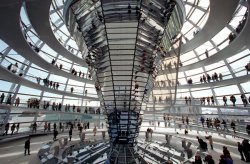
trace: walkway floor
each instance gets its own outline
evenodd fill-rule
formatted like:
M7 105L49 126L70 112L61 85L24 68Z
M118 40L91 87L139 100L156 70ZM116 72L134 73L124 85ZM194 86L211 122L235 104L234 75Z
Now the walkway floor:
M0 144L0 163L11 164L40 164L40 162L37 157L37 153L44 143L46 143L52 140L53 136L52 135L49 135L45 136L33 137L31 140L31 155L29 156L24 156L23 151L24 143L26 139L21 139ZM208 152L214 157L215 163L218 163L219 157L222 153L222 146L227 146L229 151L230 151L235 164L243 164L246 163L240 160L240 156L237 149L237 141L241 142L241 139L230 137L232 136L227 136L227 138L222 137L224 136L220 136L217 134L213 134L214 146L214 150L210 150L210 148ZM205 136L210 135L210 133L206 134L205 132L199 132L199 134L195 131L189 131L189 135L184 135L182 130L177 130L178 134L178 136L187 138L189 140L194 141L192 142L197 143L197 138L196 140L195 136L199 135L205 142ZM166 129L161 128L157 128L153 131L162 132L177 133L173 130L175 129L166 128ZM165 140L165 136L158 134L153 134L153 138L154 140L163 141ZM77 140L79 139L78 132L74 130L73 140ZM67 131L66 133L59 134L58 138L64 136L68 136L68 135ZM91 138L93 138L91 134L86 134L86 139ZM144 136L144 131L140 136L143 138ZM100 133L96 136L101 138ZM147 128L142 128L143 131Z

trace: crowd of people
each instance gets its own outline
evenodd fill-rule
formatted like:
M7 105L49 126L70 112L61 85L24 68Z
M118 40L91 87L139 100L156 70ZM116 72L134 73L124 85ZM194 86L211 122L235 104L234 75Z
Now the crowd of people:
M223 79L223 77L221 73L217 74L219 73L213 72L215 73L211 75L207 73L206 75L202 74L204 75L200 76L200 83L208 83L212 81L214 82L217 81L222 81Z
M3 134L4 135L8 135L9 130L11 130L11 135L16 134L18 134L20 127L20 123L13 123L12 125L9 123L8 122L5 126L5 129L3 130L5 130Z
M200 104L201 105L215 105L215 100L217 99L213 96L206 96L208 97L203 97L199 98ZM246 107L250 101L250 96L247 98L245 94L241 94L240 97L242 101L243 106ZM189 96L185 96L184 98L186 106L187 105L192 105L192 100L197 100L197 98L193 98ZM236 106L236 102L237 100L235 96L236 95L232 95L228 97L230 98L229 99L233 106ZM228 100L227 96L223 96L222 99L222 100L224 104L222 105L227 106L228 106ZM159 102L161 102L160 100L162 100L160 95L159 100ZM155 96L154 101L157 100ZM194 104L195 106L195 103Z
M59 82L55 82L51 80L47 79L49 78L42 79L39 77L36 78L38 84L40 84L41 79L42 80L44 85L45 86L49 88L52 88L58 90L59 86L60 86Z
M78 71L74 68L72 68L70 72L72 74L75 76L77 76L81 78L85 78L85 74L86 76L86 78L91 79L91 74L88 75L81 71ZM63 67L63 65L62 64L58 64L56 63L56 59L52 59L51 64L56 66L57 68L62 69Z
M4 102L8 105L12 105L13 100L12 102L13 99L12 94L9 94L7 97L6 101ZM0 104L3 104L5 99L5 95L3 92L0 97ZM20 100L18 96L16 103L15 102L15 106L19 106ZM18 101L19 99L19 103Z
M35 98L29 98L27 101L27 107L30 108L34 108L38 109L42 108L46 110L50 108L51 106L51 110L54 111L62 111L64 108L65 112L75 112L79 113L83 110L79 107L81 106L77 106L69 104L62 105L62 103L59 103L47 101L44 100L42 104L39 99ZM10 93L6 100L7 101L4 101L6 96L5 97L5 93L2 93L0 97L0 104L6 103L8 105L13 105L17 107L19 107L21 101L19 97L16 98L14 102L11 94ZM101 110L100 108L88 107L84 107L86 108L82 111L86 114L101 114Z

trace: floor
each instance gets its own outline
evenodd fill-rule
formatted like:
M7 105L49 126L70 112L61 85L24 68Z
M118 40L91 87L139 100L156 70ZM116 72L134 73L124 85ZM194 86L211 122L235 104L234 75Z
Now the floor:
M25 138L0 144L0 158L1 164L40 164L40 162L37 157L37 153L43 144L48 142L52 140L53 136L52 135L49 135L45 136L33 137L31 140L31 155L29 156L24 156L24 151L23 147L24 147ZM214 146L214 150L209 149L209 153L214 157L215 163L218 163L219 157L222 153L222 146L227 146L230 152L235 164L243 164L246 163L240 160L240 156L237 149L237 142L242 140L240 139L234 138L230 136L227 136L227 138L225 138L216 134L213 134ZM208 135L204 132L200 132L198 135L196 131L192 131L187 135L183 135L183 130L181 131L177 130L178 134L180 137L184 137L194 142L195 143L197 143L197 140L195 136L199 135L201 137L205 140L204 138ZM167 131L171 133L177 133L171 129L156 128L155 131L160 131L165 132ZM153 134L153 139L156 140L160 140L164 141L165 138L161 135ZM73 137L73 140L78 140L79 138L78 134L75 130ZM64 134L59 134L58 138L59 137L66 136L69 134L67 133L62 133ZM88 134L87 133L86 138L92 138L92 134ZM139 136L143 137L144 132Z

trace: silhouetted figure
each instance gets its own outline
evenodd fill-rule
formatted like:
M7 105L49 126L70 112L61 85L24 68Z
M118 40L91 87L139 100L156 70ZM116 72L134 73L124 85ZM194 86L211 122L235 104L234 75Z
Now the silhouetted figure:
M8 122L5 126L5 131L4 135L8 135L9 128L10 124Z
M13 125L12 123L11 130L11 134L12 136L14 132L16 127L15 122Z
M228 97L224 96L223 97L224 106L227 106L227 98Z
M54 129L53 133L54 139L53 137L54 142L57 138L58 133L57 129Z
M72 128L70 128L69 133L69 141L71 141L72 135Z
M3 94L2 92L0 99L0 104L2 104L4 100L5 96L4 92Z
M16 133L18 133L19 132L20 124L19 122L16 127Z
M28 155L30 155L30 138L28 138L25 142L25 147L24 145L25 152L24 150L24 154L25 156L28 150Z
M238 150L241 156L241 160L245 161L243 154L243 147L241 143L239 142L237 142L238 146Z

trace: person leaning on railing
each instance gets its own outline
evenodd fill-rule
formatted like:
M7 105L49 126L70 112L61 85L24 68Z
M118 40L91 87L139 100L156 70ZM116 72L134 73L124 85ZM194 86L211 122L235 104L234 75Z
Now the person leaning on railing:
M247 125L246 126L246 131L248 134L249 136L250 134L250 124L249 124Z
M245 67L247 72L247 76L248 74L248 73L250 70L250 61Z

